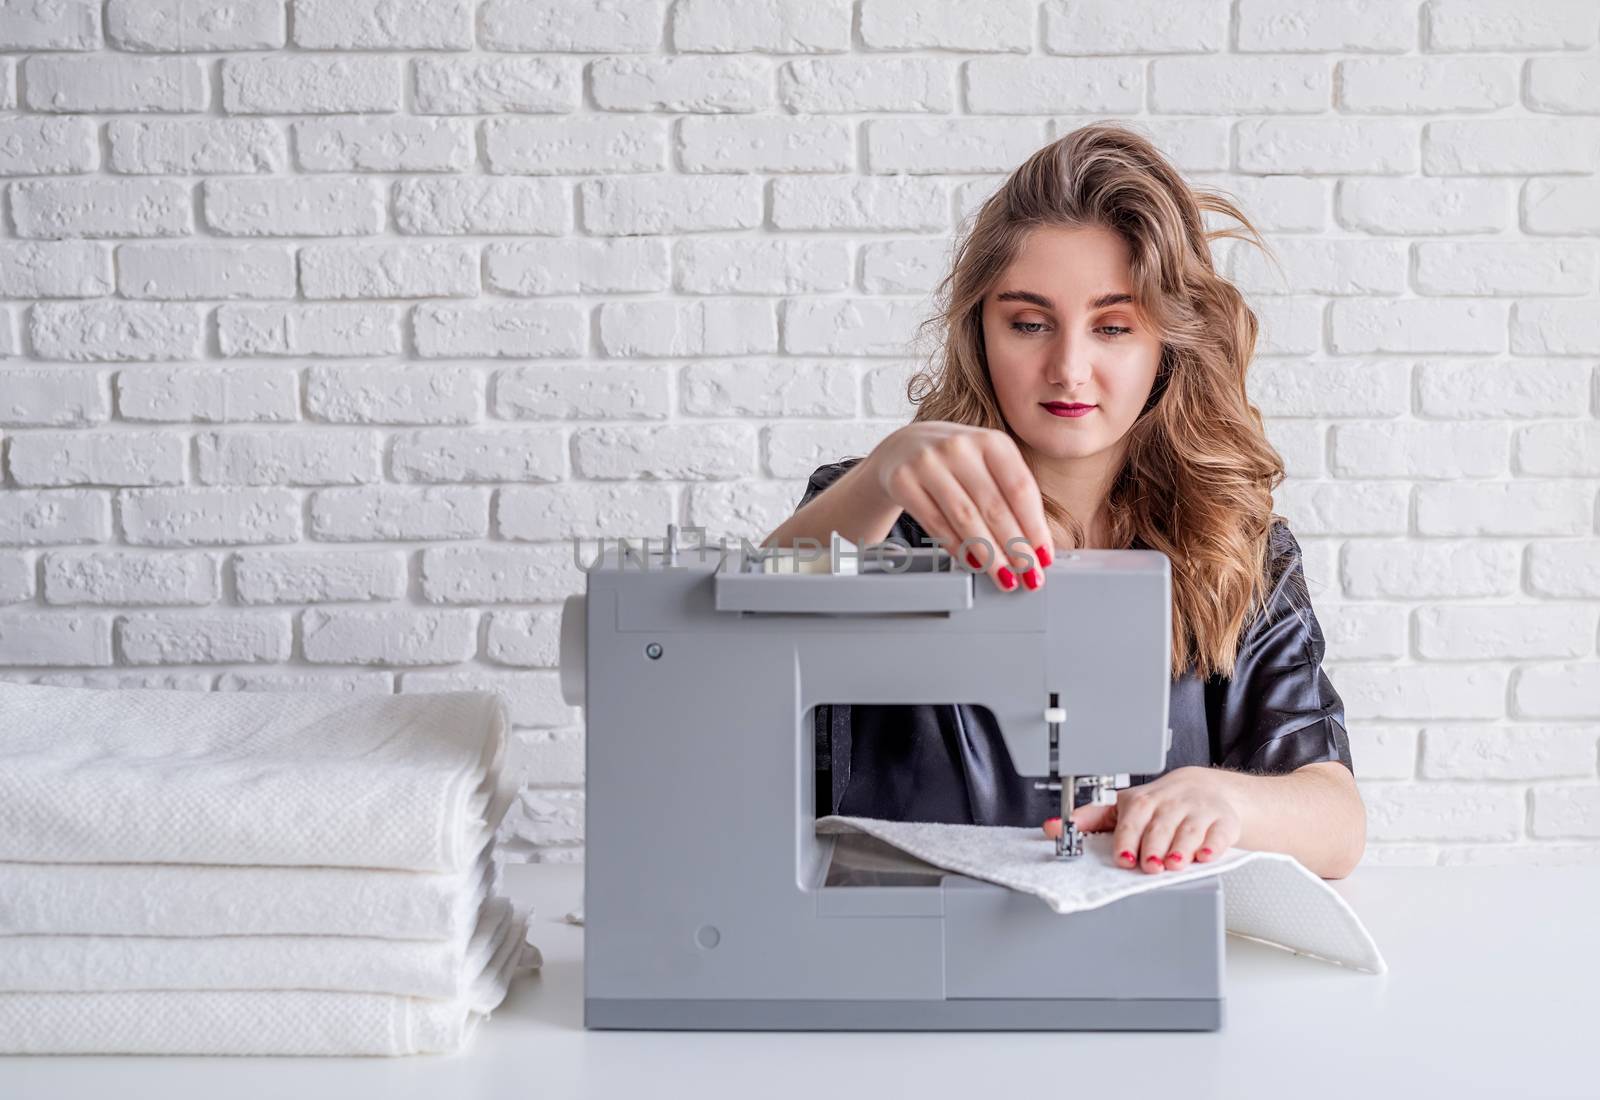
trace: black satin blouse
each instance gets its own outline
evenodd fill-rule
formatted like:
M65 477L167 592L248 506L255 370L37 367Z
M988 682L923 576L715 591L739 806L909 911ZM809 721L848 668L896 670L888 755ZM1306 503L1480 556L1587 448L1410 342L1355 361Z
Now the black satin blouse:
M1172 742L1163 772L1129 776L1135 786L1183 765L1220 766L1256 773L1286 773L1316 761L1338 761L1353 770L1341 699L1321 668L1325 642L1306 591L1298 543L1281 520L1271 530L1272 587L1263 613L1247 629L1232 678L1199 679L1193 667L1172 683L1169 707ZM1059 797L1017 776L998 726L986 708L964 704L828 704L816 706L817 811L898 820L1034 827L1059 813ZM820 467L810 476L801 507L860 460L853 458ZM932 542L914 518L904 512L888 534L914 547Z

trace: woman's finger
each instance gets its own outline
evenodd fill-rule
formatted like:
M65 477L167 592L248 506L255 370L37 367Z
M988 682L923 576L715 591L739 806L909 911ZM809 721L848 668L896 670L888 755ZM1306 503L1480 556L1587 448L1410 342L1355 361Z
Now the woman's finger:
M914 477L907 476L900 494L903 498L902 505L928 534L952 550L959 541L955 534L955 530L934 497L928 493Z
M1081 831L1097 833L1114 829L1117 823L1117 806L1113 804L1095 804L1091 803L1075 808L1071 817Z
M963 463L955 467L954 473L981 514L987 530L992 533L994 551L1004 559L1015 575L1023 578L1026 586L1032 589L1041 586L1043 574L1030 547L1021 553L1028 541L1010 503L996 482L989 466L980 455L977 461Z
M944 511L917 479L917 475L902 467L897 473L894 482L894 496L898 497L898 502L927 533L942 539L948 539L954 530L950 526L949 516L944 515Z
M1177 870L1193 862L1211 821L1207 818L1198 818L1192 814L1183 819L1173 836L1166 860L1166 864L1169 869Z
M1116 825L1116 806L1091 804L1078 807L1072 812L1072 819L1081 832L1096 833L1107 831ZM1053 839L1061 833L1060 817L1052 817L1042 824L1046 835Z
M1150 873L1158 873L1167 867L1166 859L1175 832L1182 820L1182 811L1162 807L1153 814L1143 834L1139 858L1139 868Z
M988 574L1000 589L1010 591L1018 586L1015 572L1011 569L999 542L989 527L981 509L968 493L960 478L946 466L932 465L924 473L923 486L937 501L953 530L955 538L945 547L953 554L964 557L967 552L973 553L980 564L972 567ZM963 551L961 544L968 541L967 550Z
M1038 562L1042 582L1043 569L1053 562L1053 539L1044 509L1040 490L1032 472L1011 438L1003 433L997 432L986 438L984 456L991 477L1018 525L1016 533L1026 540Z
M1221 857L1233 843L1232 829L1225 822L1218 820L1209 827L1193 857L1196 862L1207 862Z
M1137 869L1142 836L1154 808L1153 800L1142 794L1135 794L1140 788L1127 788L1118 792L1117 821L1113 838L1113 850L1118 865L1132 869Z

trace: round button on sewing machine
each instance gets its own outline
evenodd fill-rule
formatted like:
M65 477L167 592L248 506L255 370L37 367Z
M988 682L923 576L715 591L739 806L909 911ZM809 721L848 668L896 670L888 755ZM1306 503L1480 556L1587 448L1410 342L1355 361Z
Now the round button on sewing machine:
M705 925L697 930L695 938L697 943L702 947L708 949L715 948L720 942L720 932L715 926Z

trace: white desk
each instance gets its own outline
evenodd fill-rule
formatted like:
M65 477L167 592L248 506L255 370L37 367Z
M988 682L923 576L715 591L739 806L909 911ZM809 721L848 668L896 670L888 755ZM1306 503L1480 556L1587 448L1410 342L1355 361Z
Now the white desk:
M533 938L546 957L542 974L522 977L464 1054L386 1059L171 1058L0 1058L0 1098L29 1100L36 1097L327 1100L372 1096L462 1100L484 1097L767 1097L944 1096L997 1100L1035 1096L1342 1098L1502 1096L1599 1097L1600 867L1364 868L1334 886L1366 921L1391 967L1384 977L1360 974L1229 936L1224 1029L1215 1033L791 1033L589 1032L582 1029L582 929L559 920L579 900L581 866L508 867L507 888L516 899L538 905Z

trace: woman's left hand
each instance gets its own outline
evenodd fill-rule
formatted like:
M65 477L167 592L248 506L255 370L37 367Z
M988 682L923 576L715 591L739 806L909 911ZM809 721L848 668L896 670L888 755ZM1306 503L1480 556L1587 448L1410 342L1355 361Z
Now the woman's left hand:
M1113 849L1118 866L1155 873L1217 858L1238 841L1241 830L1239 813L1228 791L1226 773L1206 767L1180 766L1149 783L1120 790L1115 805L1086 805L1073 810L1072 820L1082 832L1101 832L1114 828ZM1060 833L1060 818L1052 818L1043 825L1047 835L1054 837Z

